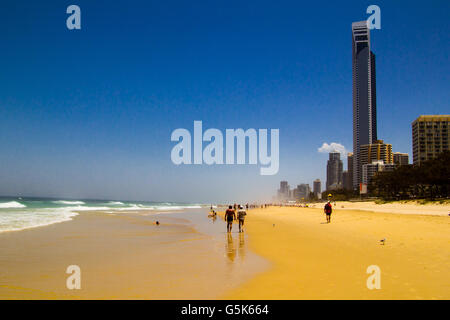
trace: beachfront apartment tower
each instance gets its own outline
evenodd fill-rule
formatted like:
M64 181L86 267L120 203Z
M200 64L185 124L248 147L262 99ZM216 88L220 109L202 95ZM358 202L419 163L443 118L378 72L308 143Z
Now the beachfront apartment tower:
M408 153L394 152L393 155L393 160L394 164L399 165L408 165L409 163L409 155Z
M383 140L379 140L374 143L360 146L360 162L362 166L366 164L370 164L375 161L382 160L386 164L391 164L394 162L393 159L392 145L386 143L385 144Z
M327 162L327 173L326 190L331 190L342 189L343 175L343 163L340 159L340 153L336 152L330 152L329 155L329 159Z
M413 164L418 165L427 160L435 158L440 153L449 150L450 130L449 132L450 120L450 115L422 115L412 122Z
M371 50L370 39L370 32L366 21L362 21L352 23L352 60L353 82L353 157L354 164L353 167L353 188L357 189L362 181L362 166L360 160L360 146L374 143L377 141L376 100L376 84L375 61L375 56Z
M379 172L388 171L392 171L395 169L396 165L392 163L385 164L383 160L376 160L371 163L365 164L362 167L362 183L366 185L370 184L372 180L373 176Z

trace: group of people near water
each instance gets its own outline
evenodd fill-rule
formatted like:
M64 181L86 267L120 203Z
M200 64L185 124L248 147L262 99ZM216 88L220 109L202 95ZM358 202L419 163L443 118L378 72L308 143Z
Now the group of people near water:
M225 212L224 219L227 223L227 232L231 234L233 223L234 221L238 221L239 225L239 233L243 232L244 224L247 213L246 210L249 210L249 204L246 204L246 209L245 211L243 205L234 204L234 206L230 205ZM327 201L324 207L324 212L326 216L327 223L331 223L331 218L332 208L331 201ZM211 205L211 211L210 216L215 218L217 216L217 212L216 212ZM268 206L266 205L260 207L265 208Z
M246 211L242 205L238 205L234 204L234 208L233 210L233 206L229 205L228 209L225 211L225 215L224 218L227 223L227 231L229 234L232 230L233 221L237 220L239 223L239 233L243 232L244 223L246 214L247 214ZM248 208L248 203L246 206L247 210ZM236 213L236 209L238 209L237 211Z
M234 221L238 221L239 225L239 233L243 232L243 228L245 219L246 214L247 216L247 211L251 206L248 204L246 204L246 211L243 206L235 203L233 206L229 205L227 210L225 212L224 219L227 223L227 233L231 233L233 222ZM217 213L213 208L212 204L210 210L208 217L214 218L212 219L215 220Z

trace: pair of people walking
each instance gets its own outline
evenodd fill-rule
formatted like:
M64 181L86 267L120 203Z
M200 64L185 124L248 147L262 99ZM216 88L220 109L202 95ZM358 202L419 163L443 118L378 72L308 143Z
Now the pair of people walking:
M239 211L238 209L237 215L235 209L230 205L228 209L226 210L225 215L225 220L227 223L227 231L229 234L232 230L233 221L238 219L239 225L239 232L243 232L243 228L246 214L246 212L243 208L243 206L239 206Z

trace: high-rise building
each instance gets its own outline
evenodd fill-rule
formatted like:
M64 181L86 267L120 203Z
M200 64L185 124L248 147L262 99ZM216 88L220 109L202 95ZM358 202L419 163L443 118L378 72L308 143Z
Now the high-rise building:
M370 39L370 32L366 21L362 21L352 23L352 58L353 80L353 152L354 156L353 177L353 187L356 189L361 181L362 168L359 156L360 146L375 143L377 139L376 104L376 84L375 61L375 56L371 50Z
M362 167L362 183L368 185L371 181L374 175L379 172L386 171L392 171L394 170L396 165L392 163L387 164L382 161L384 160L378 160L368 164L364 164Z
M331 190L340 189L342 188L342 183L343 163L341 159L340 161L340 153L336 152L333 152L329 153L329 159L327 162L327 177L326 186L327 190Z
M409 163L409 157L408 153L393 152L393 163L397 165L408 165Z
M352 190L348 188L349 184L351 184L349 180L350 180L349 172L346 170L344 170L343 173L343 178L342 183L343 189L350 190Z
M352 190L354 189L353 186L353 153L349 152L347 156L347 167L348 177L345 185L345 182L344 184L344 188L348 190Z
M278 191L278 196L279 200L286 200L290 198L291 197L290 190L290 186L289 186L287 181L281 181L280 184L280 188Z
M422 115L412 122L412 126L413 160L413 164L419 164L424 161L435 158L440 153L449 149L449 145L450 133L449 129L450 123L450 115Z
M392 145L384 143L383 140L379 140L372 144L360 145L360 162L362 166L366 164L370 164L375 161L382 160L385 164L389 164L393 163Z
M315 181L314 179L313 186L313 192L316 197L320 197L318 196L320 195L322 190L321 189L321 181L320 179L316 179Z

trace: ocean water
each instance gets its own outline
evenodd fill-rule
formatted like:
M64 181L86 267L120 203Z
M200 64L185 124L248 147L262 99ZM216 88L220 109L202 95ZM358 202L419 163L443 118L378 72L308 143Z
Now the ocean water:
M154 210L155 212L162 211L176 211L180 210L202 208L201 204L190 204L163 202L147 202L125 201L101 200L79 200L57 199L25 198L6 198L2 197L0 200L0 232L15 231L58 223L71 220L80 211L96 210L110 213L131 210Z

